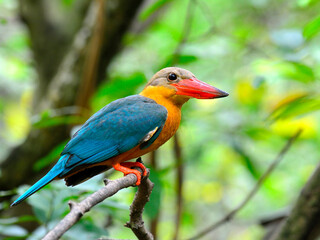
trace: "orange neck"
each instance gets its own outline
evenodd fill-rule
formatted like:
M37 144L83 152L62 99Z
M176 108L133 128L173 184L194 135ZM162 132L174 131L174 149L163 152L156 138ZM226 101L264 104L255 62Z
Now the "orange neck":
M167 119L163 128L159 136L156 140L146 151L146 152L155 150L156 149L168 140L174 135L178 128L180 123L181 117L181 107L188 99L183 96L179 96L175 95L175 90L161 86L148 86L139 94L141 95L150 98L154 100L159 104L165 107L168 112Z

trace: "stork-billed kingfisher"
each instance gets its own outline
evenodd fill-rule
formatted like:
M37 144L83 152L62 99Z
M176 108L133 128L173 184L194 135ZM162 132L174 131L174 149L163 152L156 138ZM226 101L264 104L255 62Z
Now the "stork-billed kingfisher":
M142 163L136 162L125 162L125 161L139 157L158 148L173 136L177 130L179 126L181 118L181 106L191 98L204 99L219 98L229 96L227 93L199 80L189 71L175 67L169 67L161 70L154 75L140 94L127 97L114 101L104 107L88 119L84 125L75 133L62 152L60 158L54 167L42 178L31 187L22 195L18 199L13 202L11 206L16 205L55 179L60 179L64 178L67 186L74 186L112 167L116 170L123 172L126 175L133 172L137 177L136 185L140 185L141 175L139 171L131 168L135 166L142 168L144 176L146 173L146 169Z

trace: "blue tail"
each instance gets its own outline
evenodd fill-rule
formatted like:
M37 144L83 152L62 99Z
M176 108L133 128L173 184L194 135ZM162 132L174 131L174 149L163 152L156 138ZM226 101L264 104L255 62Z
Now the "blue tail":
M11 207L16 205L18 204L36 192L49 183L56 177L63 172L64 168L63 168L65 161L70 156L67 154L61 157L56 165L42 178L32 186L23 194L16 200L10 205Z

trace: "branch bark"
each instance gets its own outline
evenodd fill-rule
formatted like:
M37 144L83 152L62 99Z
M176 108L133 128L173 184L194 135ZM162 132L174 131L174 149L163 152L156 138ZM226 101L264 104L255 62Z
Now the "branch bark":
M320 232L319 228L320 224L319 218L320 216L320 164L318 166L306 184L301 192L299 197L287 219L284 224L280 225L280 229L277 229L275 236L270 239L279 240L314 240L319 236Z
M72 201L69 201L70 211L52 230L47 233L43 240L54 240L58 239L74 225L79 221L81 217L93 207L99 203L112 196L122 189L130 187L135 185L137 179L136 175L132 174L128 174L128 175L116 180L105 180L105 184L106 186L89 196L78 204ZM144 178L141 183L136 194L133 202L130 208L130 222L124 226L130 227L136 236L140 239L146 240L153 239L153 236L148 231L145 227L143 222L142 215L145 204L149 201L149 197L153 188L153 184L148 178Z
M125 224L125 226L131 229L139 240L153 240L154 238L152 234L145 228L144 222L142 218L142 216L145 204L149 201L150 195L154 186L154 184L148 179L150 178L147 178L143 179L134 198L132 205L130 207L130 221Z
M175 240L179 239L180 227L182 215L183 205L183 190L184 176L184 172L182 154L182 149L180 144L179 135L176 133L174 137L174 152L176 163L176 207L175 226L175 230L173 238L173 240Z

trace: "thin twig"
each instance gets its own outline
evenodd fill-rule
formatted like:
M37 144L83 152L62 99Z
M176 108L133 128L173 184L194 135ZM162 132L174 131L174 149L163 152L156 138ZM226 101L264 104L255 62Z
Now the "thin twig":
M89 44L86 56L84 60L85 61L83 71L83 75L81 83L78 92L77 102L77 106L82 106L80 107L88 108L89 102L85 100L90 98L94 91L96 86L100 56L102 51L103 43L105 36L105 27L106 21L105 6L109 2L106 0L95 0L97 8L96 17Z
M193 240L198 239L202 237L216 229L227 222L233 219L238 212L244 207L248 204L248 203L255 195L267 178L281 161L294 142L299 136L301 134L302 130L300 129L290 138L277 156L274 160L270 165L266 171L260 178L257 182L253 189L250 191L246 198L242 201L238 207L231 211L221 219L205 229L199 233L188 239L189 240Z
M150 180L149 178L143 178L137 192L136 193L133 201L130 207L130 221L125 224L125 226L131 229L139 240L152 240L154 239L152 234L145 228L144 222L142 218L142 216L145 204L149 201L150 195L154 186L154 185Z
M57 72L54 78L51 82L49 86L50 91L48 93L48 102L40 103L43 104L42 109L60 108L61 103L59 103L61 95L61 91L63 94L65 91L72 92L78 92L78 78L76 82L72 80L76 77L71 73L76 71L75 69L80 66L76 64L85 57L84 53L92 40L92 35L94 31L99 16L99 8L100 6L98 1L92 1L87 11L83 24L75 36L72 44L68 52L61 63Z
M181 38L172 56L171 64L169 65L176 65L178 62L179 64L179 58L181 54L183 48L189 37L191 29L193 16L193 9L194 11L193 5L194 0L189 0L189 3L188 3L186 15Z
M257 47L255 43L249 42L245 42L239 37L237 37L223 30L218 28L215 24L215 20L213 17L214 15L210 9L209 5L205 2L204 1L194 0L196 5L198 5L203 14L202 14L205 18L210 26L209 30L193 39L190 39L190 41L195 41L195 40L199 41L199 40L208 38L210 35L215 34L219 34L222 36L226 37L235 42L241 44L245 44L246 48L252 51L259 53L265 57L268 58L272 58L272 56L266 52L261 48Z
M183 175L184 170L183 167L182 152L178 135L179 134L175 134L174 139L174 153L176 161L176 171L177 169L176 176L176 209L175 226L175 230L173 239L176 240L179 238L180 226L182 214L183 206L183 196L182 198L183 192L183 185L184 173Z
M58 239L69 229L77 222L81 219L80 218L94 206L99 203L103 201L107 198L112 196L120 190L135 185L137 179L136 175L132 174L128 174L128 175L116 180L109 180L105 181L106 186L95 192L83 200L79 204L69 200L70 212L51 230L47 234L42 240L53 240Z
M175 226L175 230L173 236L173 240L177 240L179 237L179 235L181 220L183 205L182 191L183 187L183 169L182 158L181 147L179 141L178 134L177 136L177 132L174 137L174 151L176 163L176 207ZM179 60L182 50L190 35L192 23L194 12L194 0L189 0L183 28L182 35L180 40L173 54L172 58L171 65L175 65L179 63Z

